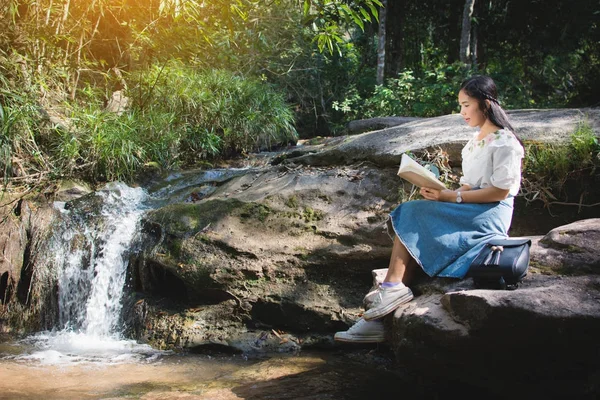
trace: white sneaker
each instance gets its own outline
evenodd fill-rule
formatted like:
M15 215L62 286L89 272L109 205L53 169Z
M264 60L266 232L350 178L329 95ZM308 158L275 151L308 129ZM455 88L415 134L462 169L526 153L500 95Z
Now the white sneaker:
M380 299L378 295L379 291L379 287L376 287L378 288L372 290L365 295L363 299L363 307L367 310L377 305L377 304Z
M361 318L355 324L346 331L338 332L334 335L334 340L343 342L366 343L379 343L385 341L384 330L384 325L382 321L367 321Z
M402 283L392 287L386 287L380 286L377 290L377 292L374 296L369 293L372 303L372 307L365 312L363 316L364 320L371 320L380 318L392 312L401 305L410 301L414 298L412 291Z

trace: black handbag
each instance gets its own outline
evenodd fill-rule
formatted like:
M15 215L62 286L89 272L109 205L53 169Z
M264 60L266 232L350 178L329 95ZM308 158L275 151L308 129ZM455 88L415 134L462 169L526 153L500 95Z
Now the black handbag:
M478 254L471 264L467 276L473 278L476 287L480 288L499 289L516 289L518 285L526 275L529 267L531 239L506 239L504 240L492 240L487 243Z

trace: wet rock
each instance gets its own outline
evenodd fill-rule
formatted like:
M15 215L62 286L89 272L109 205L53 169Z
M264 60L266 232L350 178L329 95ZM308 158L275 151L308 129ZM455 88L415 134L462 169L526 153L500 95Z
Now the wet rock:
M0 304L7 304L16 293L21 277L21 270L23 263L24 255L27 244L27 237L26 226L22 224L19 217L13 212L6 217L4 222L0 226L0 252L3 256L0 260Z
M3 217L0 222L0 298L0 332L19 334L46 328L49 321L46 316L46 312L53 309L56 303L53 299L55 280L50 272L42 266L36 267L39 259L46 257L43 249L51 230L52 224L56 221L57 211L51 208L43 196L38 197L16 198L9 202L6 195L4 199L4 206L0 208L0 212Z
M91 187L87 183L79 181L74 181L70 180L60 182L59 186L55 193L55 201L67 202L88 194L92 192Z

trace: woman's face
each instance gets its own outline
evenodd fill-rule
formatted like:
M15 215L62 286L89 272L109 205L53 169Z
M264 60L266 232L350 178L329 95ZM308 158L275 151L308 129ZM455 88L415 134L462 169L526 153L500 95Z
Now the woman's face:
M460 112L464 119L467 124L472 127L481 127L485 123L486 119L482 109L480 109L478 100L475 98L468 95L462 90L458 93L458 100L460 107Z

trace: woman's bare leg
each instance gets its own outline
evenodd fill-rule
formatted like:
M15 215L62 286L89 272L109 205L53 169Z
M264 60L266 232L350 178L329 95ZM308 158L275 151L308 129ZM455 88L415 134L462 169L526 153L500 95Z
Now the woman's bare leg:
M401 282L407 285L410 283L417 269L417 265L416 262L396 235L394 238L392 251L387 274L383 282L388 282L397 283Z
M413 293L407 286L411 281L417 269L417 264L405 247L396 236L393 245L392 253L387 274L383 282L374 294L372 307L365 311L363 318L367 321L380 318L392 312L402 304L409 302L413 299ZM397 283L397 285L386 285L386 283Z

